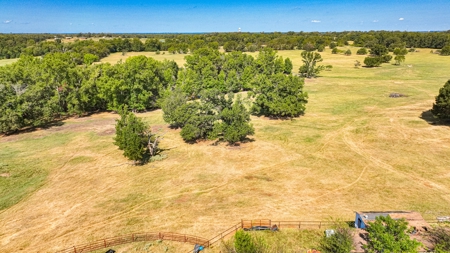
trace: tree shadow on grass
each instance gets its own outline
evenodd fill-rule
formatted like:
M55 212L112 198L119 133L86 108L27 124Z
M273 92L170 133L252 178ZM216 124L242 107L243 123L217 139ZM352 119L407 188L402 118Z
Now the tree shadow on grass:
M62 121L63 119L59 120L57 120L41 125L37 126L33 126L25 127L21 129L5 133L3 134L6 136L10 136L17 135L25 133L29 133L34 132L38 130L46 130L55 127L59 127L64 125L65 123Z
M431 111L431 108L430 110L424 111L421 114L420 118L427 122L427 123L431 125L442 126L450 126L450 120L440 120L435 117L434 116Z

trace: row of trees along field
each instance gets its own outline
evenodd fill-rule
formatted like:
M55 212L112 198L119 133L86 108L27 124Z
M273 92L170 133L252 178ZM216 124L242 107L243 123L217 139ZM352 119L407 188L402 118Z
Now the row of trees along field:
M25 127L40 126L69 115L82 115L89 112L108 110L118 111L123 105L135 112L150 110L163 106L166 120L174 126L183 128L183 138L188 141L204 138L220 137L231 143L242 140L244 135L253 133L253 129L249 123L249 113L245 104L249 102L241 98L233 99L233 92L249 91L255 102L250 107L252 113L274 117L296 117L303 113L308 96L303 90L303 79L292 75L292 62L277 55L273 49L265 48L254 58L241 52L221 53L216 49L206 47L196 50L193 54L186 56L186 67L181 69L172 61L159 61L143 56L132 57L115 65L107 64L92 64L91 54L86 54L82 57L76 52L50 53L42 57L23 56L15 63L0 68L0 132L7 133L16 131ZM232 132L233 128L241 133ZM237 124L242 127L236 128Z
M41 56L49 53L70 51L81 53L91 53L101 58L110 53L117 52L144 51L168 51L172 53L183 53L192 52L202 47L208 46L216 48L222 45L225 51L258 51L263 45L279 50L303 49L310 51L316 50L321 51L328 46L333 47L333 45L340 46L347 45L351 40L354 46L363 47L372 47L376 45L386 46L391 53L396 48L424 48L443 49L443 54L450 53L450 32L410 32L388 31L371 31L369 32L331 32L321 33L317 32L257 33L218 33L196 34L88 34L81 33L76 36L84 39L93 37L102 38L98 41L90 40L81 40L70 43L61 43L62 39L69 35L33 34L0 34L0 59L7 58L17 58L23 54ZM140 38L145 38L144 43Z

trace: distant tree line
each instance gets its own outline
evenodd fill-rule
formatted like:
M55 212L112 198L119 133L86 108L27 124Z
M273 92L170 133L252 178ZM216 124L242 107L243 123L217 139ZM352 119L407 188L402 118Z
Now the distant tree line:
M95 34L88 33L70 34L0 34L0 59L7 58L17 58L23 54L39 56L49 53L70 51L79 53L88 52L101 58L110 53L118 52L147 51L153 52L162 51L168 51L172 53L187 53L206 46L213 48L223 47L225 51L230 52L234 51L249 52L259 51L263 47L267 46L277 50L285 50L300 49L308 51L322 51L328 46L333 49L334 47L347 45L351 40L354 46L371 48L376 45L385 46L391 53L397 48L423 48L444 49L445 55L450 49L450 32L411 32L389 31L373 31L365 32L345 31L343 32L328 32L324 33L314 32L292 32L282 33L278 32L268 33L216 33L194 34L107 34L103 33ZM61 39L67 36L72 36L77 39L88 39L80 40L70 43L61 43ZM89 39L93 37L100 38L98 42ZM144 42L140 39L146 38Z

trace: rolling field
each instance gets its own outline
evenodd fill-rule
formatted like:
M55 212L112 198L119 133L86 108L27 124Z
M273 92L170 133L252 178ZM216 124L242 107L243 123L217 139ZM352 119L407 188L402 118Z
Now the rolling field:
M356 49L351 47L353 56L332 55L329 49L322 54L325 65L333 65L332 71L323 71L320 78L306 80L305 87L309 94L309 102L304 116L290 120L272 120L265 118L251 117L256 134L252 137L253 141L232 147L207 141L192 145L183 142L177 130L170 129L163 121L161 110L138 114L156 130L166 133L161 145L166 159L141 166L132 166L113 144L114 126L118 114L106 113L65 120L62 125L0 138L0 252L50 252L99 239L136 232L170 231L210 238L242 219L303 220L324 220L332 217L353 220L355 210L417 210L428 220L440 215L450 215L450 126L431 124L430 109L439 90L450 77L450 58L431 54L428 48L406 55L406 62L400 66L385 64L378 68L354 68L355 59L363 62L364 56L355 55ZM181 252L187 251L192 246L173 243L152 248L153 252ZM301 64L300 51L278 51L284 57L291 57L295 72ZM184 55L158 55L147 53L156 59L173 59L182 65ZM118 252L141 252L142 245L125 245ZM122 57L120 52L102 60L114 63ZM389 93L401 93L408 97L390 98ZM135 55L128 52L125 57Z

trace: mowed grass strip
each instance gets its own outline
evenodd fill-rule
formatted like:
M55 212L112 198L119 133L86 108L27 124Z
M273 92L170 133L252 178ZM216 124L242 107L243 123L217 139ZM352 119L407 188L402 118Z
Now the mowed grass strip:
M105 113L78 119L69 119L61 126L39 131L1 138L1 152L10 164L32 163L38 156L47 176L29 197L3 211L0 216L2 250L13 253L17 248L52 251L108 237L142 231L172 231L210 238L242 219L303 220L325 220L331 217L352 220L355 210L417 210L427 219L450 213L450 174L447 167L450 162L450 126L430 124L429 110L439 89L449 78L450 59L429 53L427 49L406 55L406 62L399 66L385 64L377 68L354 68L355 60L363 61L364 56L355 56L356 48L350 47L352 56L333 55L329 49L322 53L324 65L333 64L333 70L322 72L319 78L305 80L305 89L309 94L309 102L304 116L290 120L273 120L262 117L251 117L256 133L252 142L233 147L206 141L195 144L183 143L178 130L171 129L162 121L162 112L158 110L137 115L165 134L161 146L166 159L143 166L132 166L112 143L115 114ZM278 52L293 59L294 66L301 66L300 50ZM406 97L390 98L389 93L403 93ZM41 153L36 147L45 147Z

